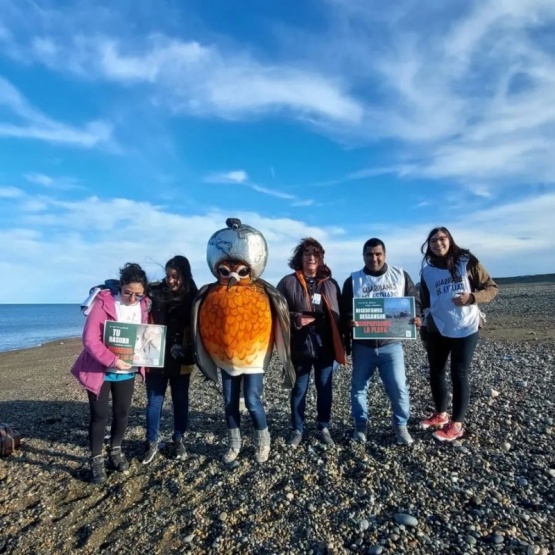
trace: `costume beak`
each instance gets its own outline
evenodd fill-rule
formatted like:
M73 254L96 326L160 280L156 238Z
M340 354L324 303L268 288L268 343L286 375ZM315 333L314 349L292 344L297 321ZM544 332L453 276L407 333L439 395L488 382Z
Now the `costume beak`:
M231 272L229 275L227 288L228 290L240 281L240 276L235 272Z

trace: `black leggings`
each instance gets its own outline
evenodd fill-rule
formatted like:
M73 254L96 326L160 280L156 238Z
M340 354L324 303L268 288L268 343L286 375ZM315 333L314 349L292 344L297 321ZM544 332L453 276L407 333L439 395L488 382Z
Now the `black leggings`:
M134 388L135 378L115 382L105 381L102 386L97 398L92 392L88 391L90 410L89 438L92 456L96 456L101 454L103 449L105 430L109 415L109 399L110 391L112 394L112 419L110 439L110 447L120 447L127 428L129 410L130 410Z
M453 409L452 422L463 422L468 408L470 392L468 376L470 364L479 338L479 331L464 338L453 338L445 337L438 333L429 332L427 336L427 351L430 370L430 383L436 412L440 413L447 412L448 394L446 379L446 365L449 354L451 355L451 377L453 389Z

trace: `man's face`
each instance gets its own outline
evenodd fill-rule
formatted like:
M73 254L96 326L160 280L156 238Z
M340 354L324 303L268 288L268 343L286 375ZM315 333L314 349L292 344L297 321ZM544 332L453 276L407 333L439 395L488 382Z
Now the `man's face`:
M381 270L385 264L386 256L382 246L378 245L373 247L366 247L363 256L365 266L369 271L373 272L377 272Z

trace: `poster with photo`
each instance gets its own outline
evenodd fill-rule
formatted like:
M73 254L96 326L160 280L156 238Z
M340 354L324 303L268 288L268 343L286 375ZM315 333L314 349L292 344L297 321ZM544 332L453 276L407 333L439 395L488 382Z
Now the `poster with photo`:
M166 327L161 325L137 324L110 321L106 321L104 328L104 334L103 341L107 348L121 359L133 366L140 367L163 367L165 355Z
M358 298L354 297L353 302L353 319L355 323L353 330L353 339L417 339L416 326L410 322L415 318L415 302L414 297L382 297Z

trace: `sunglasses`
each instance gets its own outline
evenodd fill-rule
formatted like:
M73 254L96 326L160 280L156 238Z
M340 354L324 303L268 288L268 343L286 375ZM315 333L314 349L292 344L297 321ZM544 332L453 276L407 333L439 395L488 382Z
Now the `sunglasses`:
M128 299L130 299L134 297L137 301L141 301L146 296L143 294L139 294L132 292L126 292L122 291L120 292L122 296Z

